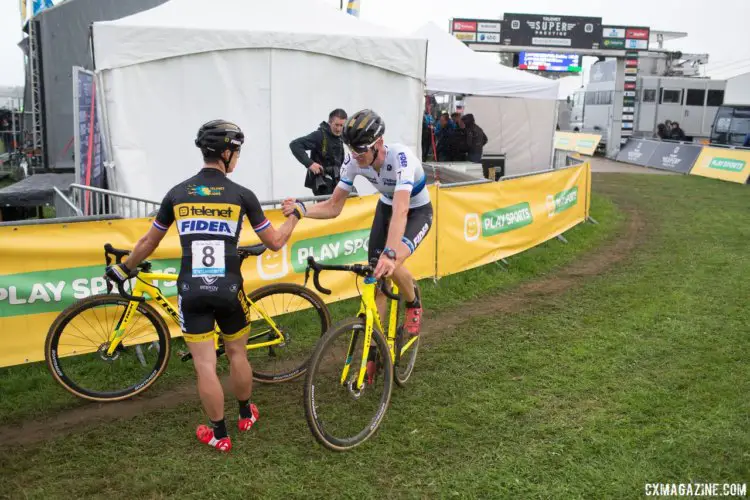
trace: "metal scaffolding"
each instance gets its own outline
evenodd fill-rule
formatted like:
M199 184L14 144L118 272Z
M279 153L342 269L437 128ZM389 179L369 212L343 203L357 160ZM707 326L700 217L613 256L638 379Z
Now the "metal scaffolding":
M43 161L45 148L44 139L44 97L42 86L41 58L39 22L32 19L28 24L29 48L28 59L31 90L32 118L33 157L32 164L43 165Z

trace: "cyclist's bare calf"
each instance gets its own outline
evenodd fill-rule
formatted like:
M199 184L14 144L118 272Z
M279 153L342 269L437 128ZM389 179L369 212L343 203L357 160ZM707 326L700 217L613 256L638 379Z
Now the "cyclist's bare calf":
M211 339L199 342L195 342L187 341L186 343L192 356L197 378L197 383L199 395L202 403L210 420L215 421L223 420L224 416L224 395L222 386L216 372L216 354L214 340Z
M246 401L251 398L253 382L252 375L252 369L248 360L246 347L248 336L247 334L230 341L225 341L225 350L230 363L230 378L232 391L238 401Z
M224 392L216 371L216 355L214 339L200 342L186 342L193 357L197 378L199 395L209 418L213 421L218 421L224 419ZM246 349L247 335L243 335L239 338L231 341L225 341L225 350L230 363L230 379L231 389L237 400L246 401L250 399L252 391L252 370L248 361Z
M396 262L396 268L390 278L397 284L399 291L399 295L403 298L405 302L412 302L416 299L414 277L404 265L407 258L411 255L408 247L403 243L398 243L396 250L397 259ZM387 301L385 296L378 290L376 301L381 320L387 323L386 309Z

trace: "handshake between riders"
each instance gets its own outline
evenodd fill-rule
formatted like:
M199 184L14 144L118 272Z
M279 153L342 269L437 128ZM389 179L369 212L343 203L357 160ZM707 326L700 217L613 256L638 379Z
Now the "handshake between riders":
M193 359L201 401L210 422L196 429L198 441L227 453L232 447L225 420L223 389L216 372L214 337L215 324L219 325L230 364L230 385L239 406L238 431L249 431L259 418L258 407L252 403L252 371L246 353L249 325L244 305L243 282L237 250L243 217L247 216L260 241L272 251L280 250L288 241L296 225L302 218L329 219L339 216L358 174L366 178L381 192L370 235L368 260L377 259L376 278L389 277L396 282L406 302L406 332L419 336L422 316L421 302L413 277L403 264L431 229L433 212L422 165L410 148L400 144L384 145L385 123L374 111L364 109L347 119L341 137L349 149L341 169L341 179L330 200L307 207L295 199L284 200L282 211L287 220L277 229L268 221L255 193L226 178L237 166L245 136L237 125L223 120L210 121L199 129L195 143L203 155L204 165L198 173L169 190L150 229L137 243L125 262L107 268L106 277L116 283L122 283L132 277L138 265L156 250L170 226L176 222L182 249L181 267L178 279L178 307L182 332ZM211 224L198 224L193 215L196 204L211 212ZM381 316L385 318L386 298L379 294L378 306ZM202 287L207 277L212 287Z

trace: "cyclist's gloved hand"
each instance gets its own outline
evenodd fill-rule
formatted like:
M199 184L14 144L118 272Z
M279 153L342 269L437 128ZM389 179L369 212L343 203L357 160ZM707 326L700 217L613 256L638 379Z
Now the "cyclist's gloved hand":
M112 281L118 284L122 284L126 281L133 276L133 272L129 270L125 264L121 263L116 265L108 266L106 270L105 276Z
M294 215L299 221L305 216L307 212L305 204L299 200L294 200L294 204L290 206L291 211L291 215Z
M293 198L286 198L282 203L282 212L285 217L288 217L294 214L294 212L297 208L297 200Z

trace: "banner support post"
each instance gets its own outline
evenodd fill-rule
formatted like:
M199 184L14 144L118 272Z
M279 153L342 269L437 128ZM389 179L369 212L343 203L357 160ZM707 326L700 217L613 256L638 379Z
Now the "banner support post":
M557 239L563 243L566 244L568 244L568 240L565 238L563 234L559 234L561 235L557 235L556 238Z
M433 225L435 229L435 264L433 282L436 286L438 284L439 276L438 272L439 268L438 262L439 257L438 252L439 248L438 237L438 228L439 218L438 211L441 185L437 178L437 170L433 164L433 169L436 175L435 202L433 209L434 217Z

